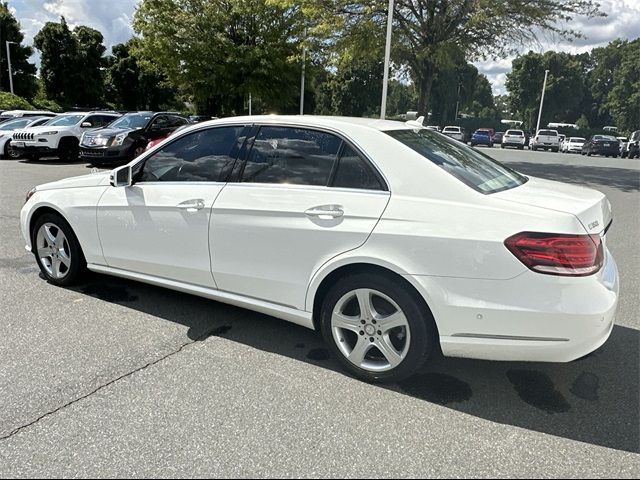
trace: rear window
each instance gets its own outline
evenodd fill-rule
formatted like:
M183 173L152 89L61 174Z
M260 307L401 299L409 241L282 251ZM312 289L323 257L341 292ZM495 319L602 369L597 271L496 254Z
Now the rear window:
M396 130L384 132L390 136L412 149L456 178L475 190L484 194L489 194L517 187L525 183L528 178L501 164L482 152L477 151L462 143L455 141L426 129L417 130Z
M506 133L506 135L513 136L524 136L524 132L520 130L508 130Z
M443 131L444 132L454 133L458 133L460 132L460 128L458 127L445 127Z
M572 142L585 142L585 139L581 137L571 137L569 140L570 144Z
M538 135L552 136L558 136L558 134L556 131L552 130L540 130L538 133Z

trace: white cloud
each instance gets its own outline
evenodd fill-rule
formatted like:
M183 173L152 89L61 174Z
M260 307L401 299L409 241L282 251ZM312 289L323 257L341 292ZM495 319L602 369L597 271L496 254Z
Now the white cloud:
M11 9L15 11L15 16L21 24L26 44L32 44L33 38L44 25L48 21L58 22L63 15L72 29L79 25L86 25L98 30L104 35L107 52L114 45L128 40L133 34L133 30L131 26L133 13L139 0L9 0ZM36 54L34 60L39 61Z

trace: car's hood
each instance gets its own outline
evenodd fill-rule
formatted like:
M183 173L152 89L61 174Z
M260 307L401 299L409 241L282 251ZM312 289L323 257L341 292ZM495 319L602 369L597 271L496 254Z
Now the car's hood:
M128 133L141 129L139 128L109 128L106 127L93 130L90 132L95 135L100 135L104 137L109 137L118 135L124 133Z
M69 130L73 128L73 126L47 126L45 125L43 126L28 127L21 129L16 130L13 132L18 132L25 131L37 134L41 132L56 131L64 131Z
M600 233L607 227L612 218L611 204L603 193L593 189L533 177L529 177L529 181L522 186L494 194L496 198L522 204L568 213L575 215L590 234Z
M44 190L61 189L69 188L90 187L105 185L109 185L110 179L110 171L105 171L101 170L94 173L64 179L36 186L38 191Z

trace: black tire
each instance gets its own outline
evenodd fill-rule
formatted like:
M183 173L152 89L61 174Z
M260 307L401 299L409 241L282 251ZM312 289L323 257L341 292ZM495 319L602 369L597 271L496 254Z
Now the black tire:
M79 156L79 143L77 139L73 138L64 138L60 140L58 152L59 159L64 162L74 162L78 160Z
M559 149L558 148L554 148L553 150L552 148L552 152L557 153L559 152Z
M524 146L519 146L519 148L518 146L519 150L524 150Z
M52 213L45 213L35 220L31 234L32 243L34 256L39 267L46 280L55 285L60 286L70 286L77 283L86 274L86 261L80 245L77 238L70 225L60 215ZM70 262L69 268L65 267L64 277L58 278L51 274L39 257L38 252L38 232L44 224L51 224L62 231L66 240L62 247L68 255ZM50 230L54 233L54 228Z
M328 292L323 302L320 320L323 337L336 358L345 370L354 376L366 382L386 383L397 382L410 376L428 359L431 354L438 351L438 335L436 325L431 313L413 290L407 285L382 275L362 273L348 276L337 281ZM391 299L399 306L407 321L410 341L404 359L394 368L381 372L377 372L362 368L349 361L339 348L333 335L331 323L332 313L340 301L347 295L358 289L369 289L382 293ZM349 331L350 340L346 334L341 344L348 346L349 340L357 342L360 337L366 339L369 334L361 335ZM373 347L365 357L375 354L381 351ZM363 330L367 327L377 328L371 325L365 325ZM381 335L379 330L376 335Z
M15 160L20 158L21 154L17 151L11 148L11 143L12 142L8 141L5 143L4 152L4 158L11 159Z

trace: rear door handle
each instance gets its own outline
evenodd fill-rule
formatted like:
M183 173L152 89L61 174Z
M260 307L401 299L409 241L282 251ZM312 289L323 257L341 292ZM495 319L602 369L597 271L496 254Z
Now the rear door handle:
M203 199L193 199L180 203L177 207L180 209L185 210L190 213L194 213L205 208L205 203Z
M324 220L338 218L344 216L344 211L341 206L337 205L327 205L321 206L313 207L305 211L305 215L312 217L316 217Z

